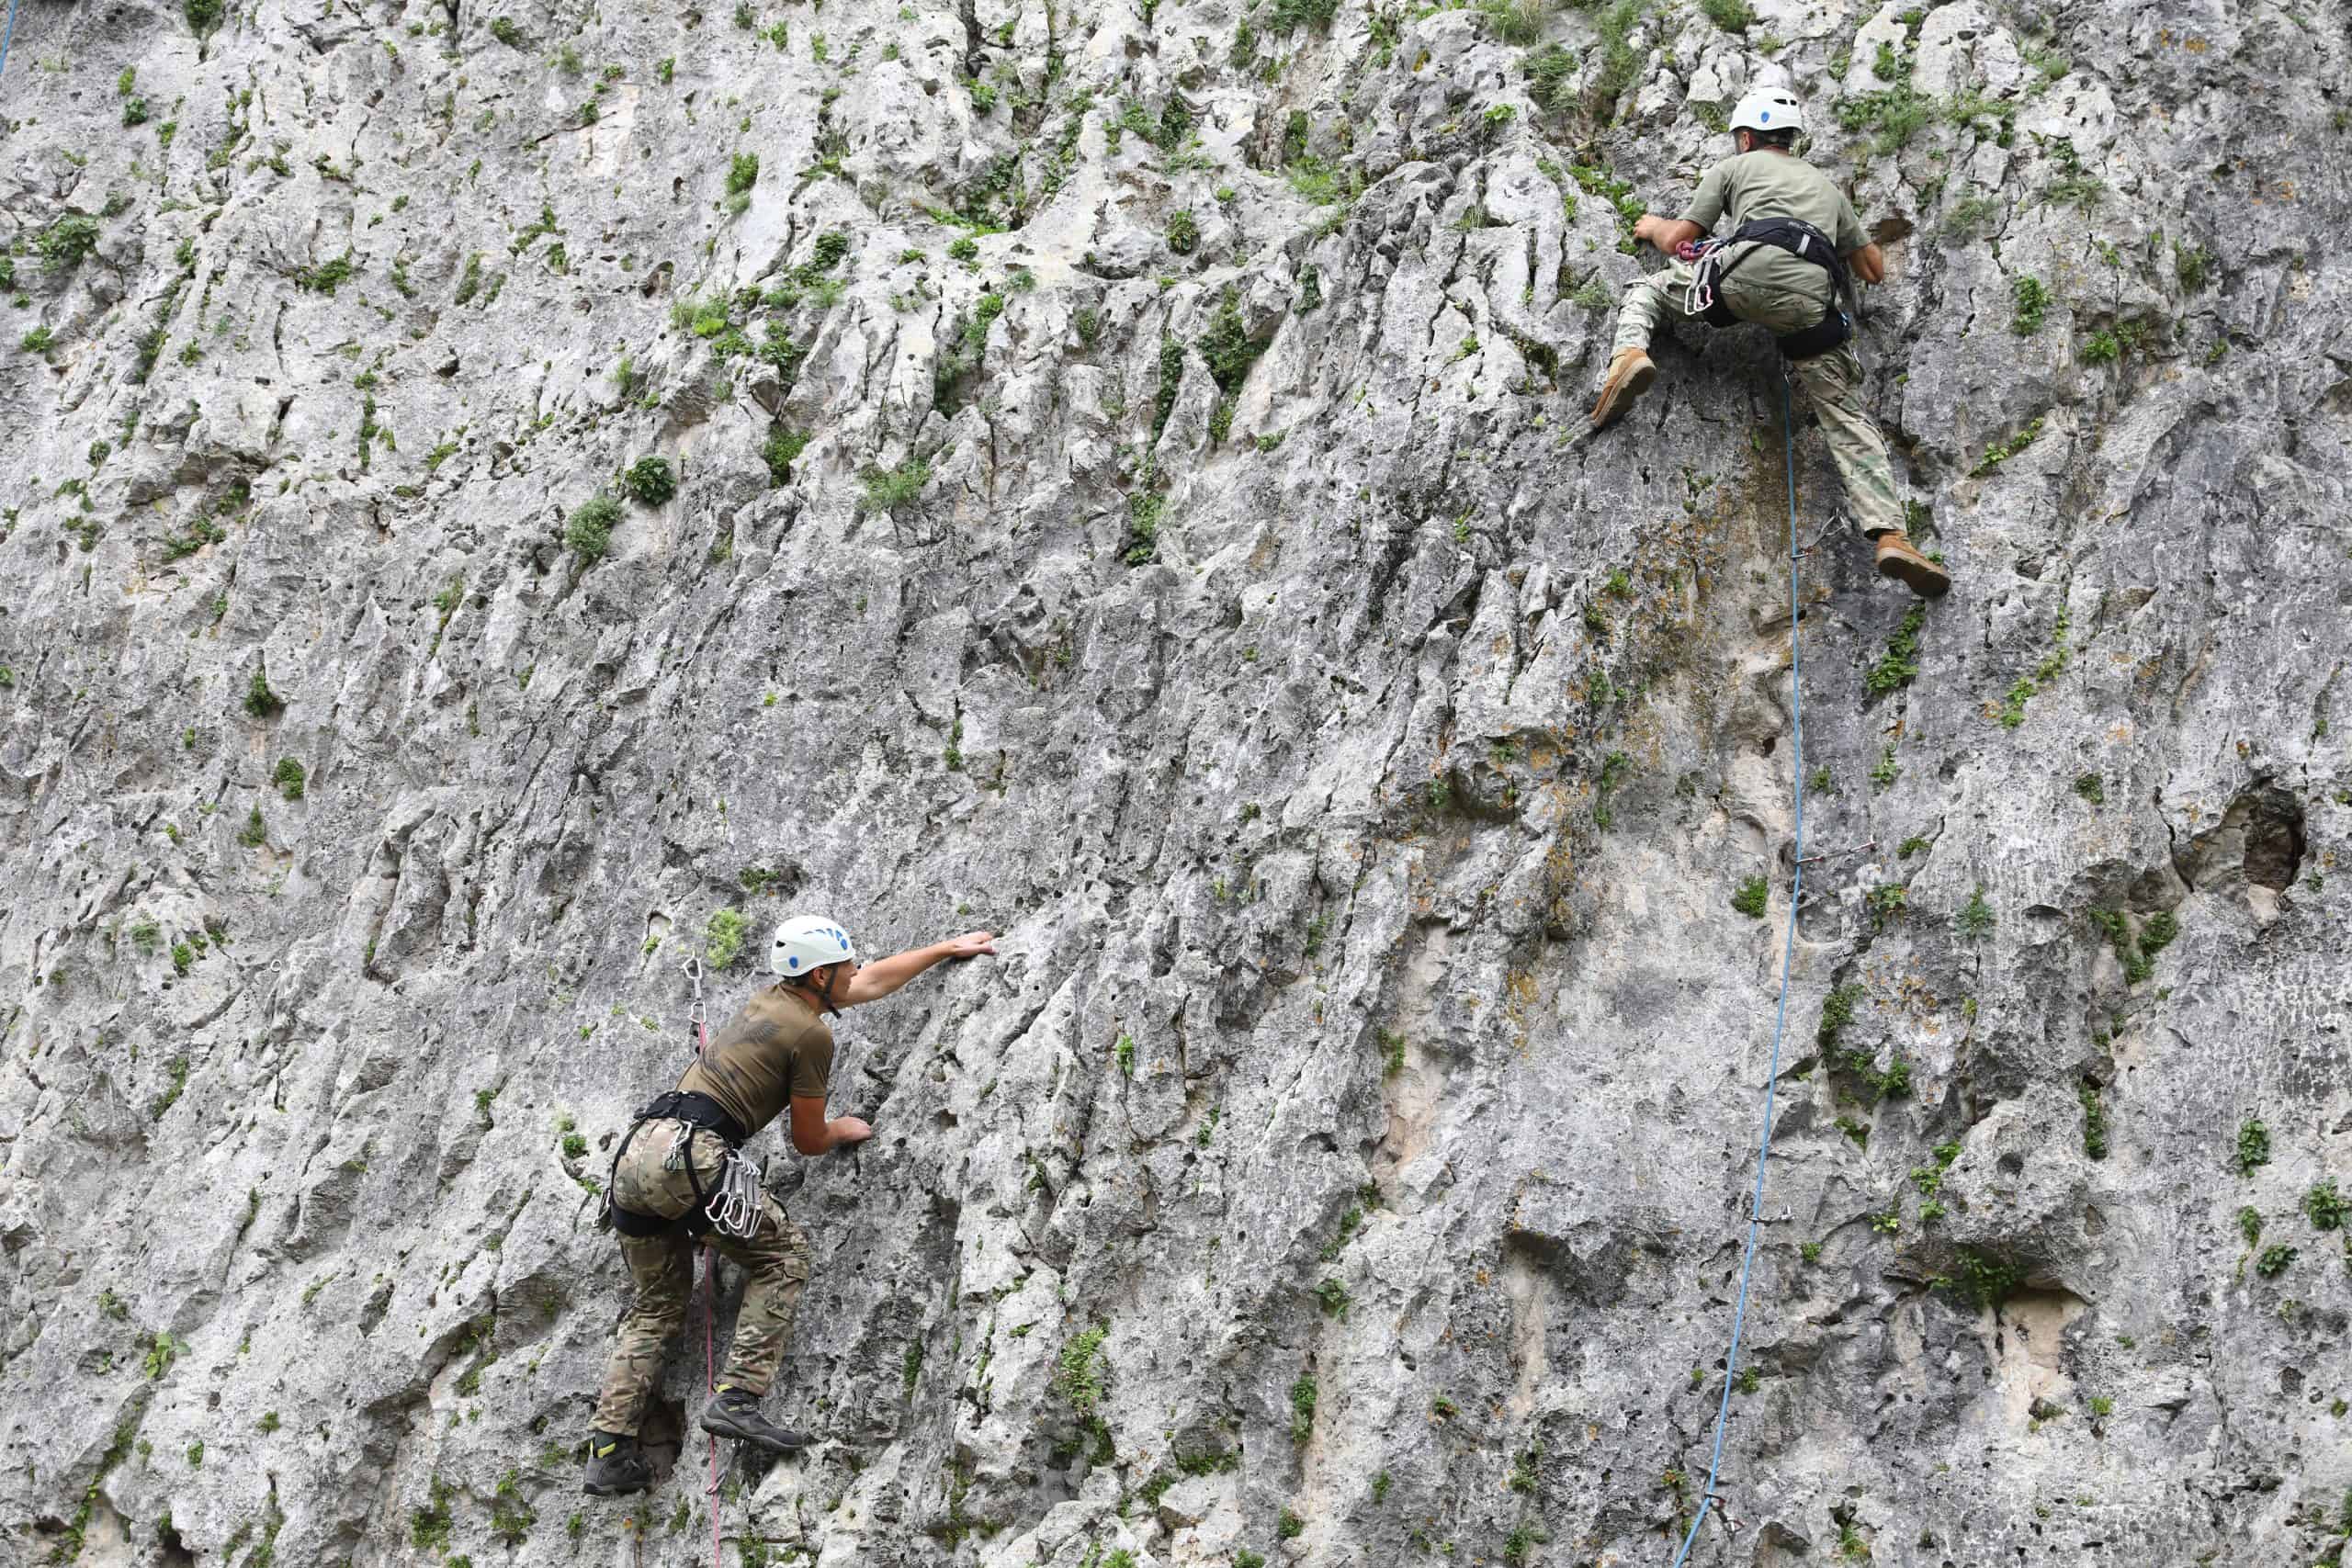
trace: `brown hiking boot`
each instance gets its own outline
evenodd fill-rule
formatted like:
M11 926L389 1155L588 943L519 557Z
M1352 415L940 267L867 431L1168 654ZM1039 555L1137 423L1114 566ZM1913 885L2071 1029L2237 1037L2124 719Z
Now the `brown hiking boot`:
M1941 566L1919 552L1901 531L1890 530L1875 536L1876 568L1881 576L1900 580L1917 594L1924 598L1938 598L1948 592L1951 585L1950 573Z
M1650 385L1656 378L1656 367L1646 354L1637 347L1619 351L1611 360L1607 376L1589 417L1591 427L1597 431L1616 421Z

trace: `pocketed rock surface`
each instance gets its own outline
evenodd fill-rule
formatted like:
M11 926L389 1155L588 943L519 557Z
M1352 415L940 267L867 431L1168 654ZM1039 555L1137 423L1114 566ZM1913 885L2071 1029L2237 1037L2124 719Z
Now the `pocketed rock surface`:
M0 1562L113 1564L687 1562L729 1560L898 1565L1668 1564L1702 1493L1736 1292L1804 801L1803 864L1772 1153L1718 1493L1692 1562L2311 1564L2352 1530L2352 1287L2337 1190L2352 1196L2347 482L2346 9L1623 4L1572 11L853 0L589 6L28 0L0 80ZM804 1163L773 1133L755 1145L817 1258L773 1414L826 1442L706 1495L696 1323L646 1427L662 1479L642 1505L582 1497L578 1442L628 1282L592 1196L621 1129L690 1050L688 956L707 958L714 1020L752 986L770 923L821 909L875 953L986 928L1001 949L843 1019L831 1108L876 1126L865 1149ZM1926 615L1874 576L1801 406L1794 446L1804 733L1792 724L1788 494L1777 355L1755 329L1661 338L1659 384L1619 429L1584 434L1638 211L1678 212L1742 91L1785 81L1888 258L1859 339L1919 536L1957 582Z

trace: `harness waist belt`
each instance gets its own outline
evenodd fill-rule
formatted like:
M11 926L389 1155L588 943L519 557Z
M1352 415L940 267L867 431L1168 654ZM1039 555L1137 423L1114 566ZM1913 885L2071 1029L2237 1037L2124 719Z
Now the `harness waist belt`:
M638 1122L673 1118L716 1133L730 1145L739 1146L748 1140L749 1133L715 1099L695 1091L673 1090L663 1093L637 1112Z
M1772 217L1748 220L1712 249L1717 253L1735 244L1770 245L1821 266L1827 273L1833 292L1821 320L1811 327L1776 337L1776 347L1790 361L1812 358L1839 346L1851 335L1851 320L1838 301L1851 296L1852 287L1849 271L1829 236L1804 220L1791 217ZM1752 248L1713 266L1705 280L1709 293L1756 252ZM1705 319L1718 326L1728 325L1739 319L1718 299L1704 311Z
M682 1214L669 1218L642 1213L622 1206L612 1195L619 1160L645 1123L653 1120L675 1120L718 1134L733 1151L748 1139L748 1132L714 1099L695 1091L671 1090L661 1095L641 1109L615 1153L606 1181L606 1212L613 1228L624 1235L638 1237L660 1235L682 1228L690 1235L699 1236L713 1228L707 1198L690 1155L683 1163L695 1196L692 1205Z

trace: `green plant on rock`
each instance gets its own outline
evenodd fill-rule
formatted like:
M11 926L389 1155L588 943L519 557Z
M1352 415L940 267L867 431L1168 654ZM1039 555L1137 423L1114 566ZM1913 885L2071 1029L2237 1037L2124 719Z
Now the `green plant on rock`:
M808 445L814 433L803 430L793 430L779 424L772 427L762 450L762 456L769 470L772 485L780 486L790 480L793 464Z
M257 664L249 682L243 704L246 712L254 717L266 720L274 717L283 711L285 705L282 699L272 690L267 682L265 665Z
M1303 1375L1291 1386L1290 1398L1293 1413L1291 1437L1295 1444L1303 1446L1310 1438L1318 1399L1318 1388L1312 1375Z
M1864 987L1855 983L1835 987L1825 998L1816 1032L1816 1043L1826 1052L1836 1050L1844 1029L1851 1022L1857 1007L1866 995Z
M2037 277L2028 275L2014 279L2011 286L2016 309L2011 326L2017 335L2031 335L2039 332L2044 323L2046 313L2052 298L2046 287Z
M304 797L306 784L306 772L301 761L288 756L280 760L273 773L272 782L287 801L295 801Z
M2265 1122L2257 1117L2248 1119L2243 1122L2237 1134L2235 1146L2235 1168L2242 1177L2249 1175L2256 1168L2270 1162L2271 1153L2270 1136Z
M1884 656L1863 674L1865 689L1876 694L1911 684L1918 672L1918 640L1924 626L1924 611L1916 605L1907 613L1888 643Z
M1996 916L1984 896L1984 889L1981 885L1974 889L1970 899L1954 918L1955 926L1962 937L1972 941L1983 940L1996 925Z
M73 270L95 247L99 232L96 220L85 215L74 213L57 219L34 240L34 249L40 257L45 273L56 274Z
M2236 1214L2236 1224L2248 1247L2258 1246L2264 1228L2264 1222L2258 1211L2249 1204L2239 1208Z
M572 512L567 522L563 541L584 568L604 558L609 552L612 530L623 516L619 502L600 490Z
M2093 1160L2104 1160L2109 1149L2107 1121L2098 1084L2086 1078L2078 1089L2078 1099L2083 1113L2083 1143L2086 1155Z
M707 919L705 936L705 961L713 971L724 972L731 968L741 952L747 932L746 921L740 912L730 908L714 910Z
M1092 1416L1097 1411L1104 1393L1108 1367L1100 1351L1107 1334L1107 1325L1098 1324L1073 1336L1059 1353L1055 1385L1080 1416Z
M2302 1200L2302 1208L2314 1228L2321 1231L2334 1231L2345 1228L2348 1218L2352 1218L2352 1201L2339 1195L2335 1179L2330 1177L2322 1179L2309 1190Z
M2276 1243L2263 1250L2256 1262L2255 1269L2257 1275L2266 1279L2275 1278L2288 1268L2299 1254L2297 1247L2282 1243Z
M1170 215L1167 230L1166 238L1170 250L1178 255L1190 255L1198 245L1200 235L1196 218L1190 209L1180 209Z
M674 496L677 487L675 476L668 461L660 456L647 456L638 459L623 472L622 484L632 498L641 504L650 507L662 506Z
M911 457L892 468L868 468L864 476L864 503L868 513L892 513L899 507L916 499L930 480L930 465L920 457Z
M1767 881L1763 875L1758 874L1744 880L1730 899L1731 906L1736 911L1751 918L1760 919L1766 914L1768 895Z

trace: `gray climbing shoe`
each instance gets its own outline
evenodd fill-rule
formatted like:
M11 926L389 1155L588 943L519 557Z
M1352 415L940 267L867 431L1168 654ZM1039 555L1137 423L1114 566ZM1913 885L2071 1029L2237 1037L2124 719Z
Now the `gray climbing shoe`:
M699 1422L704 1430L716 1436L748 1442L783 1454L809 1447L816 1440L808 1434L774 1425L760 1413L757 1397L745 1391L722 1386L705 1408Z
M648 1490L652 1481L651 1469L636 1437L592 1431L589 1441L590 1456L583 1485L586 1494L598 1496L622 1495Z

